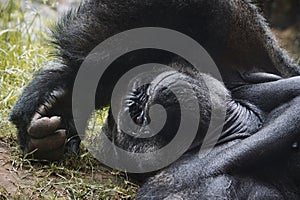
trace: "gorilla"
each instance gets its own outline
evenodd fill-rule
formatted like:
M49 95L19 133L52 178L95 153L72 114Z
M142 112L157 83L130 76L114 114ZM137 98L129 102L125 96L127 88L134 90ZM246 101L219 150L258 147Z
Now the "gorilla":
M180 122L180 108L178 97L187 100L184 92L186 88L190 87L199 104L200 113L196 113L190 108L190 117L201 115L197 136L184 155L167 167L152 173L132 175L137 179L142 181L142 186L138 194L137 199L300 199L300 159L299 155L300 89L299 68L279 45L256 6L247 0L129 0L125 1L115 0L86 0L76 10L72 10L62 17L52 30L54 43L58 49L59 63L51 63L31 81L11 111L10 119L17 127L19 144L24 153L35 151L32 156L39 159L58 160L66 152L78 153L80 141L74 123L72 108L72 91L77 72L90 51L107 38L124 31L142 27L162 27L178 31L194 39L205 48L217 65L222 76L223 82L208 74L192 71L190 63L172 53L155 49L143 49L130 52L120 57L112 63L101 78L95 96L96 102L95 109L101 109L110 105L113 88L122 75L134 67L147 63L161 63L172 67L175 71L161 72L147 85L136 87L139 77L133 79L122 101L122 106L118 112L119 119L127 109L133 121L142 126L150 122L149 106L160 104L166 109L168 119L160 133L150 138L135 138L120 131L118 122L113 118L111 108L101 134L105 134L117 145L129 151L138 153L158 150L172 140ZM208 127L212 108L226 107L226 115L221 134L216 146L209 153L199 157L199 150ZM175 96L170 88L180 88L183 96ZM219 100L223 94L226 98L225 106ZM214 90L208 92L207 83L213 85Z
M299 138L296 133L298 126L293 124L298 118L297 110L299 99L296 86L300 77L293 78L247 85L238 88L230 94L224 86L221 92L225 92L228 98L226 103L227 111L226 119L221 137L213 150L207 155L199 156L199 145L203 139L201 135L207 126L207 116L202 117L198 134L199 138L194 143L186 154L170 166L154 175L151 174L139 192L139 199L242 199L246 198L253 199L299 199L299 176L295 175L299 172L299 159L295 158L299 155L298 145L293 143ZM142 99L146 99L146 104L154 105L160 103L167 111L168 115L173 116L177 113L174 118L168 119L175 124L180 120L176 118L178 114L177 101L167 88L177 87L183 90L187 87L193 85L194 92L198 99L201 107L201 112L209 111L207 104L213 103L218 104L219 101L205 102L207 96L207 90L204 86L203 79L207 82L219 83L210 76L202 75L202 79L195 79L188 75L177 72L170 73L166 72L157 77L149 86L149 98L142 98L135 100L135 104L143 104ZM159 136L154 140L142 142L118 131L117 125L110 113L105 126L105 133L113 137L113 141L118 145L135 152L153 151L153 149L159 149L169 141L175 131L167 125L162 131L164 135ZM287 103L270 102L265 99L271 99L274 95L286 90L290 90L285 94L275 96L282 101ZM142 123L137 120L138 116L148 112L144 106L143 111L137 109L131 111L137 122ZM222 85L218 85L218 90L211 93L217 100ZM290 132L286 127L280 127L282 122L291 128ZM133 109L139 107L130 103L128 107ZM290 112L295 112L295 118L291 118ZM129 92L129 98L134 93ZM287 136L287 131L292 134ZM134 94L134 97L141 96Z

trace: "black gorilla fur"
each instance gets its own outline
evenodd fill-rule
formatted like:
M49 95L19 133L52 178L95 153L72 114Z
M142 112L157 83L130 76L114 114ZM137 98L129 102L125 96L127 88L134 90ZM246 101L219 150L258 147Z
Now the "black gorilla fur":
M248 199L300 199L299 152L296 147L299 136L299 77L299 69L279 46L264 19L253 4L247 0L88 0L81 4L79 8L66 14L53 29L53 41L59 50L60 63L50 63L49 67L38 73L25 90L11 112L11 121L18 127L20 148L26 153L38 148L34 156L51 160L59 159L65 150L77 152L80 141L74 127L71 108L71 98L73 83L78 69L89 52L98 44L113 35L129 29L141 27L163 27L179 31L198 41L210 54L221 71L225 86L213 78L204 74L190 73L188 64L179 60L171 53L148 49L128 53L115 61L100 80L96 96L98 109L109 105L112 90L117 80L126 72L134 66L150 62L167 64L182 70L173 74L171 84L176 85L176 80L183 80L187 84L197 86L194 92L197 96L204 116L198 136L190 150L176 162L147 179L137 197L141 199ZM226 120L222 137L212 152L199 160L197 149L200 145L209 120L210 107L217 104L219 92L228 96ZM151 141L139 141L117 132L117 125L109 114L103 132L115 138L115 142L132 151L141 152L162 147L172 136L174 126L168 126L168 134L158 137ZM172 98L172 94L167 91L157 96L152 94L159 103L165 102L169 112L177 113L177 100ZM211 102L207 100L207 89L203 83L205 79L218 87ZM135 101L135 105L141 108L129 107L136 123L142 123L138 117L142 112L141 101ZM134 97L143 92L143 88L132 88L128 93ZM163 72L157 79L165 79ZM165 87L163 80L158 88ZM143 103L153 104L146 99Z
M299 176L295 175L300 171L296 167L299 163L299 149L291 146L300 138L297 131L300 126L291 124L300 119L297 109L299 105L299 85L300 77L296 77L284 79L274 75L257 73L247 77L248 82L261 80L255 84L248 84L234 88L231 93L217 80L207 75L186 72L179 67L179 71L162 73L145 88L130 88L126 97L124 97L125 105L120 111L116 119L122 118L123 111L134 105L135 110L131 111L133 119L142 125L144 121L136 120L142 115L146 115L145 120L150 116L147 107L157 104L163 105L169 116L165 125L160 133L150 139L137 139L119 131L118 125L114 120L110 111L103 130L116 144L132 152L142 153L154 151L166 145L174 136L177 130L176 124L180 123L180 110L177 99L169 89L174 88L179 88L183 91L189 87L193 87L193 95L198 99L201 115L197 137L185 155L167 168L154 175L150 174L134 175L139 180L150 176L139 192L139 199L161 199L165 198L176 199L242 199L247 197L251 199L299 199ZM208 155L203 156L198 152L208 125L212 105L216 108L223 106L220 99L221 93L227 97L226 103L227 113L222 133L216 146ZM187 120L193 120L195 114L192 107ZM180 64L177 62L168 64L176 69ZM210 89L209 98L206 84L215 86ZM184 95L179 97L189 101L188 96ZM133 99L133 103L129 102L126 107L127 99ZM276 101L266 100L271 99L276 95ZM276 124L281 122L288 126ZM145 98L141 93L149 96ZM287 137L286 132L292 134ZM140 82L137 78L134 82Z

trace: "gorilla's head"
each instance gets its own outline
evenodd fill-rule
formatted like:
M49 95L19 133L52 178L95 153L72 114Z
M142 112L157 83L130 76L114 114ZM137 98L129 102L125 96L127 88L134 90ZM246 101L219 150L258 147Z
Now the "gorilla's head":
M193 146L201 144L207 130L207 125L210 119L211 107L211 102L205 80L201 78L200 74L197 75L197 79L187 74L173 70L163 72L156 76L147 84L143 84L143 77L136 77L129 85L128 89L125 93L126 95L122 97L121 104L114 112L114 119L111 110L108 119L110 129L109 134L116 144L130 151L137 152L145 152L154 151L161 148L169 143L177 133L184 114L185 122L190 122L196 119L199 119L197 136Z

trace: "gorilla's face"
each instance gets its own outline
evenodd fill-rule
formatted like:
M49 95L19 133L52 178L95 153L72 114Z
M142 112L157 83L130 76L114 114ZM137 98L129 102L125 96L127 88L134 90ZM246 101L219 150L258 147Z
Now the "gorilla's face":
M178 83L178 76L176 71L169 72L165 72L159 75L147 84L140 85L142 79L138 77L130 83L127 91L122 99L121 104L117 113L117 127L116 131L122 132L123 131L135 137L146 138L150 139L152 137L159 138L170 141L175 134L180 122L180 106L177 98L173 91L177 88L181 87Z
M200 117L199 111L195 107L199 106L202 110L204 105L208 104L204 102L202 92L204 84L201 80L197 80L186 74L174 70L161 73L146 84L141 84L143 80L139 77L136 77L130 84L121 101L121 105L114 112L115 119L114 126L112 130L112 135L116 137L114 142L119 143L124 147L123 141L126 137L126 143L133 145L140 146L142 150L149 149L154 150L162 147L170 142L178 132L182 118L182 113L184 112L185 121L192 121ZM198 131L199 135L197 144L199 144L199 138L201 141L206 132L207 127L203 125L203 121L199 121ZM132 147L135 151L137 147ZM148 145L148 149L144 147ZM208 97L205 97L207 102ZM206 110L210 108L205 107Z

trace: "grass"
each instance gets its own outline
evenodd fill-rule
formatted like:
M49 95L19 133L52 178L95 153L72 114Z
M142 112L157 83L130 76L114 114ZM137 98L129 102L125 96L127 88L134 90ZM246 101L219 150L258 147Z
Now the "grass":
M104 167L96 160L83 148L80 156L75 158L68 156L61 161L52 163L46 162L39 162L28 159L22 155L17 146L16 141L16 130L8 121L9 112L12 107L24 88L43 64L52 58L49 55L55 50L47 41L49 32L44 24L48 25L54 22L47 21L38 11L31 7L31 1L13 0L9 0L6 4L0 3L0 92L0 141L4 142L8 149L8 158L0 167L8 166L7 172L15 176L17 181L14 182L16 190L12 193L2 185L1 176L0 179L0 199L90 199L133 199L138 187L129 181L125 175L115 171L112 171ZM55 8L56 1L42 1L40 0L36 2L44 3Z
M7 130L4 132L1 131L0 136L5 138L9 135L15 132L7 120L9 111L25 86L32 77L32 76L39 68L40 64L46 60L49 54L50 48L43 43L45 36L42 26L38 27L36 22L41 21L40 16L37 12L32 14L33 20L26 23L26 17L28 17L26 10L21 10L21 1L14 1L10 0L6 5L0 5L0 12L0 72L1 76L0 85L0 122L0 130ZM41 31L36 31L37 28Z

